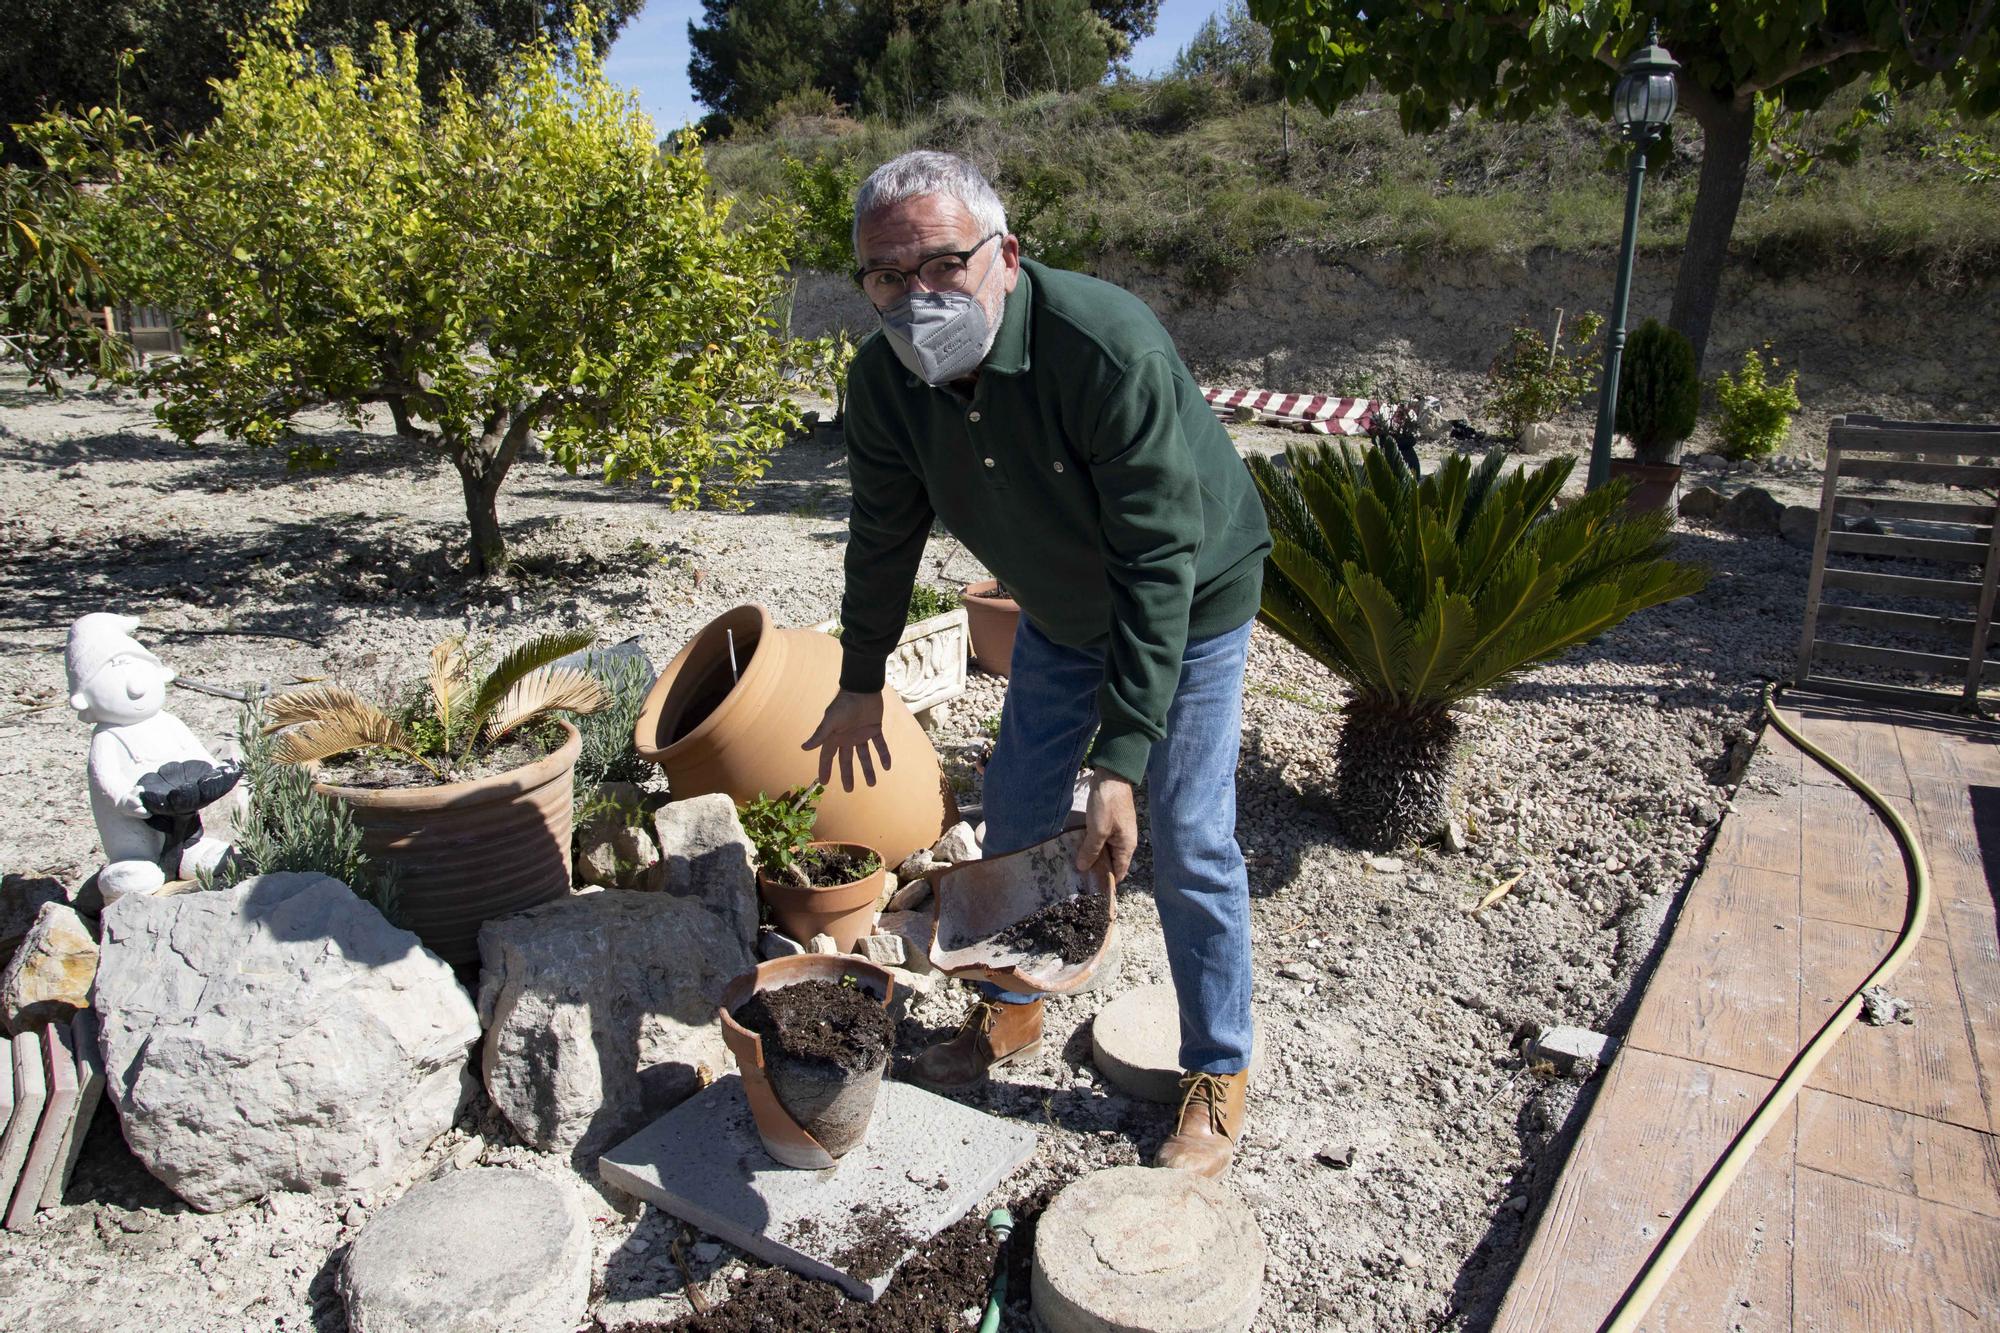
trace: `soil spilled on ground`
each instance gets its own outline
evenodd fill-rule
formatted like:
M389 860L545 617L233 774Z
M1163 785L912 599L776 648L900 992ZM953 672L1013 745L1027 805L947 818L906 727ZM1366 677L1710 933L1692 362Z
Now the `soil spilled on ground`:
M754 995L735 1010L733 1016L740 1025L763 1038L767 1056L831 1064L847 1074L861 1073L883 1063L893 1044L893 1026L884 1007L861 987L814 979Z
M992 942L999 947L1031 956L1057 955L1065 964L1082 963L1094 956L1102 945L1110 925L1110 900L1107 894L1090 893L1049 905L995 935Z

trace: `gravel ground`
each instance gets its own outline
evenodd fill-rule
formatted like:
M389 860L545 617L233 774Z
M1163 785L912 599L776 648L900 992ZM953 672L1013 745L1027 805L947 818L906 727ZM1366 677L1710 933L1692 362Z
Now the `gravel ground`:
M1668 911L1730 800L1723 760L1750 733L1762 680L1788 672L1805 589L1806 554L1778 541L1683 525L1677 554L1712 566L1705 593L1638 616L1595 645L1468 707L1459 795L1470 846L1372 862L1336 836L1324 803L1341 690L1322 670L1261 629L1251 645L1239 835L1251 865L1258 1007L1266 1048L1234 1186L1257 1210L1271 1253L1259 1330L1477 1328L1489 1322L1581 1117L1580 1085L1525 1068L1515 1044L1534 1025L1559 1021L1618 1032ZM524 463L501 497L514 560L502 576L470 586L453 575L463 520L456 482L387 435L338 436L348 455L336 473L288 476L279 457L231 448L187 452L152 427L147 404L115 392L46 403L11 378L0 384L0 840L7 870L79 878L93 866L95 833L80 788L87 734L62 705L62 637L74 615L109 607L143 615L149 641L186 677L221 685L412 675L436 636L467 627L510 640L533 631L588 624L609 642L636 635L657 663L728 606L759 599L785 624L806 625L835 613L845 509L842 454L825 441L787 448L742 514L674 513L655 497ZM136 1165L107 1110L96 1124L65 1207L0 1240L0 1281L15 1322L47 1332L122 1329L140 1307L158 1332L346 1327L330 1278L347 1242L383 1198L282 1196L216 1216L190 1213ZM989 1204L1016 1200L1097 1167L1146 1160L1168 1129L1165 1111L1105 1091L1088 1065L1088 1019L1108 990L1167 978L1143 852L1121 900L1123 971L1098 993L1051 1002L1045 1055L970 1100L1042 1130L1041 1151ZM741 1260L606 1191L596 1207L600 1270L592 1314L607 1327L636 1327L686 1312L674 1239L712 1299L746 1273ZM520 1147L481 1099L428 1154L419 1175L477 1161L566 1174L563 1163ZM937 740L966 780L1004 682L978 675ZM943 987L903 1023L902 1051L954 1026L964 995ZM234 705L183 689L169 705L205 736L232 730ZM964 582L982 573L953 543L936 541L927 563L939 579ZM1780 496L1812 503L1816 478L1785 475ZM1468 910L1486 889L1519 875L1515 889L1483 912ZM1251 429L1244 443L1266 449L1296 438Z

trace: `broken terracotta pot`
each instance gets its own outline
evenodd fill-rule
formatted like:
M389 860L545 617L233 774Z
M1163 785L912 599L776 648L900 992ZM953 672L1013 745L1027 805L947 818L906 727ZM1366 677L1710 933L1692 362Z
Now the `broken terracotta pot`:
M811 980L840 981L847 976L886 1007L894 993L894 980L886 969L858 958L826 955L796 955L768 961L732 980L723 992L719 1014L724 1040L736 1061L753 1118L766 1151L782 1165L810 1170L829 1167L864 1140L888 1060L863 1073L829 1078L823 1066L766 1057L761 1036L737 1024L732 1012L755 994Z
M1086 987L1113 944L1116 932L1116 902L1112 878L1105 871L1078 872L1073 861L1085 831L1076 828L1013 853L964 863L938 874L933 881L934 923L929 959L938 970L963 980L988 981L1014 992L1072 993ZM999 944L995 938L1047 906L1089 894L1105 894L1110 923L1093 956L1079 962L1066 962L1054 954L1031 955Z
M822 933L832 936L843 954L855 953L860 939L872 932L876 904L882 893L885 869L877 853L878 866L872 873L843 884L801 887L758 874L759 894L771 909L772 918L784 934L803 943ZM850 843L813 842L808 846L873 855L873 849Z

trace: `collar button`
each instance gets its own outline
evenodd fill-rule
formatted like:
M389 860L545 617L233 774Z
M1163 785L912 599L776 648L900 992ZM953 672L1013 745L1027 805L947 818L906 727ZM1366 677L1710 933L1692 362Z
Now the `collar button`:
M981 413L977 410L973 410L967 413L967 421L975 424L981 421Z

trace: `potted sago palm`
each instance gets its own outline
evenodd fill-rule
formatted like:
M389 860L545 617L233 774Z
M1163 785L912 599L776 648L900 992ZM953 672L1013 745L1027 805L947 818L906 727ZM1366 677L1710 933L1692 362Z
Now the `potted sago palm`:
M544 635L514 649L478 678L462 637L447 638L432 649L423 684L385 708L338 684L314 685L273 698L267 707L265 732L276 736L275 760L315 767L315 791L346 806L361 831L363 849L396 877L398 917L431 949L454 966L477 961L477 933L482 922L560 897L569 891L573 767L581 747L578 729L555 713L589 714L605 706L609 696L594 674L555 662L590 645L588 632Z
M1628 505L1634 511L1670 510L1682 476L1678 450L1695 428L1699 406L1699 382L1693 345L1683 334L1650 319L1632 334L1621 361L1616 409L1616 429L1631 440L1635 459L1610 461L1609 476L1632 482Z
M1688 594L1705 582L1706 568L1664 559L1671 520L1666 514L1628 515L1623 484L1605 487L1555 510L1550 507L1575 463L1567 456L1506 474L1506 452L1495 450L1475 469L1465 455L1453 455L1428 477L1413 472L1391 450L1352 450L1345 444L1289 449L1290 474L1255 456L1248 459L1274 534L1260 609L1263 622L1343 680L1351 690L1335 741L1334 815L1350 841L1377 851L1434 835L1447 824L1459 729L1453 706L1601 634L1639 610Z
M817 934L831 935L842 953L851 953L871 930L884 883L883 857L862 844L812 840L817 803L825 788L817 783L770 797L761 794L741 807L742 824L756 854L759 893L779 930L805 945Z

